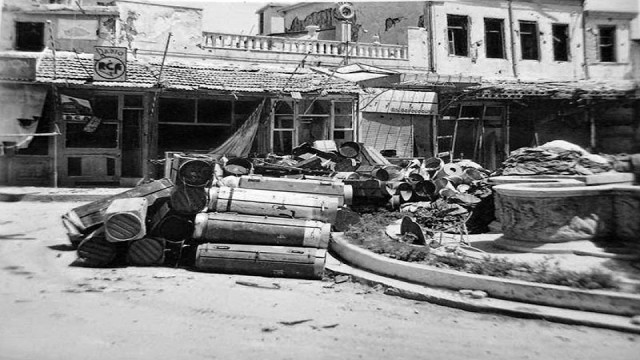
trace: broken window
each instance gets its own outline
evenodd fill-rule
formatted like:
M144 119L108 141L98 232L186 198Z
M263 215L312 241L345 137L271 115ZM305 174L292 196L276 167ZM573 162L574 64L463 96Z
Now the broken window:
M615 36L616 26L599 26L599 35L598 39L599 45L599 60L602 62L616 62L615 45Z
M44 37L44 23L38 22L16 22L16 40L15 49L23 51L41 51L45 48Z
M520 29L520 35L521 49L522 59L527 60L539 60L539 49L537 23L530 21L519 21Z
M449 55L465 56L469 56L468 31L468 16L452 15L447 15L448 36L449 50Z
M502 19L485 18L485 33L486 55L487 58L505 58L504 43L504 39L503 35L504 31L504 20Z
M569 28L567 24L553 24L552 27L553 49L555 61L569 61Z

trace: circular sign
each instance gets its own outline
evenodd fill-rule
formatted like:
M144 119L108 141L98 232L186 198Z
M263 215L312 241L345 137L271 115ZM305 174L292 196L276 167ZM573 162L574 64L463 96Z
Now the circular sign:
M116 79L121 77L125 75L126 69L126 65L123 60L115 57L106 56L99 59L95 62L94 66L94 70L97 75L105 79Z

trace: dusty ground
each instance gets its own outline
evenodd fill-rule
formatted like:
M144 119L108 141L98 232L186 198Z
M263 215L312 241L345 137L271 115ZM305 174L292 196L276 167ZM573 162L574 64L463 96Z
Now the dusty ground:
M66 238L58 217L79 203L0 202L0 359L253 359L257 357L271 359L405 359L428 358L461 359L637 359L640 348L640 336L612 331L469 312L387 296L378 291L358 284L279 279L199 273L181 269L149 268L88 269L68 266L75 258L75 253L66 249ZM236 281L248 281L269 287L276 282L280 289L246 287Z

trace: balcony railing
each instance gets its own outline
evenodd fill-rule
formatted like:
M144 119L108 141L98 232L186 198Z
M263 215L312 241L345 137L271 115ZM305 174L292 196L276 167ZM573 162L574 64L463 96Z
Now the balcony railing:
M379 44L371 43L347 42L279 37L257 36L204 32L202 48L207 49L233 49L279 53L308 54L331 56L344 56L348 53L348 57L403 60L408 60L408 47L404 45Z

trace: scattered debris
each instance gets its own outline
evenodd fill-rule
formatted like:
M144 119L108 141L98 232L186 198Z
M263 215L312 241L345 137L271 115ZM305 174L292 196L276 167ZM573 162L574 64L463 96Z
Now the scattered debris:
M348 275L337 275L334 280L335 284L338 284L350 281L351 279L352 278Z
M273 289L277 290L282 288L281 287L278 283L273 283L269 285L265 285L259 284L253 282L243 281L239 280L235 282L236 284L245 286L252 287L267 289Z
M312 319L304 319L304 320L286 321L281 321L278 323L284 325L288 326L292 326L308 322L314 320Z

